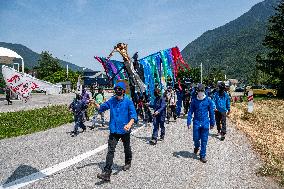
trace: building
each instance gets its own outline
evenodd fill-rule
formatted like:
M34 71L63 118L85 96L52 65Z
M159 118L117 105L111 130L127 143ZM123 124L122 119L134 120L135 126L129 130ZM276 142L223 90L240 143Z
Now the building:
M112 85L112 84L109 80L106 74L103 73L103 71L84 71L83 74L83 81L85 86L90 86L94 85L96 86L111 87Z

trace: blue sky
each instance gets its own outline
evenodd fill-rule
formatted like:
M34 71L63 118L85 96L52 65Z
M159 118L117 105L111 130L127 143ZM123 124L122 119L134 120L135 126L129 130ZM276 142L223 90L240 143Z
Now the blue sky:
M161 50L176 46L181 50L189 43L207 31L223 25L237 18L247 11L255 4L263 0L0 0L0 42L19 43L24 45L38 53L45 50L50 51L55 57L95 70L99 70L103 68L95 61L94 56L101 56L106 57L111 51L114 45L119 42L123 42L127 43L130 56L138 50L140 58ZM120 56L116 55L113 59L122 60Z

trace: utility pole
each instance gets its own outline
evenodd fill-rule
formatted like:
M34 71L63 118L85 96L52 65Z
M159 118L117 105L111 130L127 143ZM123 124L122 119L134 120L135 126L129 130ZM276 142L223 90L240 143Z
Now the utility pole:
M200 69L201 75L201 85L202 83L202 78L203 80L202 75L202 61L200 65L201 71Z
M67 73L66 71L67 75L67 79L68 77L68 64L67 62L66 69L67 67Z

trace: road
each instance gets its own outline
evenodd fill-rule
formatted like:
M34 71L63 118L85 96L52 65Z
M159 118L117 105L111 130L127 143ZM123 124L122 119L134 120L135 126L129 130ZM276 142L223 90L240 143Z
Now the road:
M254 152L246 137L229 122L228 133L225 141L221 141L215 136L216 130L211 131L209 138L209 143L207 149L207 156L208 162L205 164L199 161L193 152L192 130L188 130L185 126L186 122L186 118L181 118L174 122L170 122L166 127L166 136L164 141L160 142L155 146L151 146L148 142L150 138L152 130L152 126L136 126L131 138L133 157L132 167L128 172L121 171L124 164L124 156L122 143L120 142L116 150L113 169L114 169L110 184L102 182L95 176L103 169L107 150L105 150L109 132L107 127L100 127L80 134L76 137L72 138L69 133L72 129L73 124L67 124L57 128L24 136L0 140L0 149L2 153L0 155L0 180L2 188L36 188L54 189L59 188L69 189L80 188L127 188L131 189L136 188L155 188L159 189L164 188L170 189L185 188L198 188L202 189L207 188L279 188L277 184L268 178L260 177L256 175L257 169L262 165L258 156ZM90 125L90 121L85 124ZM26 183L29 179L30 183Z

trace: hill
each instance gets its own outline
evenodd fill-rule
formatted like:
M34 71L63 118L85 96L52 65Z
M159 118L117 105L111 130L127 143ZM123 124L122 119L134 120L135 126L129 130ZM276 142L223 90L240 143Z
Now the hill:
M202 61L205 75L209 73L214 68L224 70L228 77L235 78L243 80L247 80L254 71L256 62L256 55L268 51L261 45L267 30L267 25L269 17L275 13L274 6L275 8L280 0L266 0L255 5L247 12L238 18L216 29L207 31L198 38L190 43L182 50L182 54L185 60L193 67L198 67Z
M25 67L29 68L30 69L38 65L38 61L41 55L35 52L23 45L19 44L15 44L3 42L0 42L0 47L2 47L10 49L14 51L24 58ZM83 67L78 66L72 63L61 60L59 60L62 67L66 68L67 63L69 68L70 69L74 71L83 71Z

